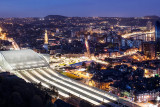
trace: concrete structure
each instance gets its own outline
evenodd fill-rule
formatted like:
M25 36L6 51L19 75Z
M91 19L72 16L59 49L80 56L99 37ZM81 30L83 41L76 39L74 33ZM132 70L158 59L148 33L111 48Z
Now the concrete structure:
M27 69L36 68L49 66L49 64L45 58L44 57L44 56L37 53L32 50L28 50L30 49L26 50L21 50L5 51L0 51L0 67L5 70L8 71L18 70Z

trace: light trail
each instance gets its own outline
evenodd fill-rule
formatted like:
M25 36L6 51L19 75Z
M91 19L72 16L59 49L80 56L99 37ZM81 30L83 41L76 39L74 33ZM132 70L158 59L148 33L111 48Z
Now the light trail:
M110 93L108 93L102 90L98 89L94 87L90 87L81 83L78 82L74 80L67 77L60 75L62 74L57 73L50 68L49 69L48 68L44 68L48 70L46 71L50 71L50 73L52 73L61 78L62 79L66 79L64 80L69 81L76 84L77 85L79 85L84 88L87 88L91 91L97 92L96 93L101 95L104 96L105 99L106 97L113 100L113 101L118 102L123 104L124 103L128 103L128 105L132 105L132 104L136 106L137 106L137 104L128 100L123 99L119 98L115 95Z
M99 100L102 99L100 100L106 103L109 103L110 101L105 99L101 97L96 95L96 94L91 93L91 91L87 90L89 91L84 90L84 88L82 87L77 87L77 85L75 85L71 82L69 82L65 81L65 82L60 79L58 79L58 77L53 76L55 77L52 76L51 76L45 72L41 70L41 71L38 72L40 73L41 72L43 74L50 78L50 80L54 79L53 80L56 78L58 81L59 82L64 83L62 84L69 86L67 87L72 87L72 88L81 92L95 98ZM67 83L68 83L68 84L67 85Z
M40 82L42 83L40 84L46 88L50 88L50 86L45 83L42 82L36 79L25 71L19 71L26 74L23 74L32 80L33 81L26 80L29 82L41 83ZM58 93L62 96L68 98L70 96L67 94L63 93L63 92L58 90ZM23 79L27 79L23 76L22 76L23 75L17 72L19 76L20 74Z
M137 50L133 50L135 51L126 52L122 55L116 56L113 57L113 56L109 58L118 58L131 55L135 54L139 51Z
M103 96L104 96L104 99L106 97L111 99L115 101L119 100L118 99L117 97L113 97L113 95L106 94L106 91L105 93L99 90L94 88L95 87L90 87L80 83L71 79L66 77L66 78L60 75L61 74L58 75L57 73L50 69L46 70L48 71L52 74L55 75L64 80L72 82L74 84L86 89L94 92L95 93L97 93Z
M0 39L2 40L6 40L12 43L13 48L16 50L20 50L19 46L18 45L13 39L14 38L8 38L6 35L6 33L2 33L2 28L0 26Z
M56 78L56 80L54 77L54 81L55 81L64 85L65 86L72 87L70 88L80 91L78 92L83 92L79 90L81 89L79 89L74 87L68 84L67 84L62 81L61 81ZM35 71L33 72L31 73L33 73L40 78L47 82L50 82L51 80L45 78L39 74ZM63 86L59 85L60 88L65 90L69 90L67 91L71 93L73 91L68 89L65 87L61 87ZM77 96L76 94L78 94L78 98L80 95L81 94L76 93L75 95ZM93 101L92 103L94 104ZM54 85L53 83L52 85ZM94 97L93 95L92 97ZM81 96L82 96L83 95L81 95ZM98 105L99 105L99 104L98 103Z
M130 33L122 35L120 35L124 38L128 38L133 35L137 35L140 34L138 35L143 34L148 34L155 33L155 31L153 29L152 31L142 32L138 32Z
M81 97L81 98L95 105L101 105L101 103L95 100L93 100L84 96L77 93L72 90L71 90L56 83L54 83L54 82L47 79L40 75L41 74L35 73L37 71L32 72L34 71L31 71L33 74L40 78L44 81L52 85L57 87L70 93L73 95L77 96L78 97L82 96ZM26 73L28 76L33 78L32 74L31 76L27 71ZM42 82L41 80L40 82ZM57 80L56 79L56 81L57 81Z
M86 35L85 38L85 44L88 56L88 57L92 56L90 54L90 50L88 40Z
M123 103L129 105L135 104L129 101L121 99L116 96L109 93L103 92L103 90L100 90L96 88L87 86L76 81L68 78L68 77L63 76L54 71L50 68L46 67L45 68L31 69L26 71L26 70L17 71L15 74L22 78L28 82L33 82L40 83L41 81L42 86L46 87L47 88L52 88L49 86L55 86L58 90L59 95L66 97L70 97L69 96L66 92L78 97L87 101L95 105L100 105L105 106L100 103L104 102L104 104L106 104L110 105L114 107L119 107L118 102L123 105Z
M27 75L29 75L28 79L30 76L35 82L36 80L38 84L39 83L41 82L42 86L47 87L45 88L50 88L50 86L45 83L42 82L38 80L31 75L27 72L26 71ZM58 93L62 96L67 98L68 96L69 98L69 95L64 93L65 92L63 92L59 90Z
M30 81L20 74L21 73L16 72L15 74L19 77L22 78L27 82L32 82Z

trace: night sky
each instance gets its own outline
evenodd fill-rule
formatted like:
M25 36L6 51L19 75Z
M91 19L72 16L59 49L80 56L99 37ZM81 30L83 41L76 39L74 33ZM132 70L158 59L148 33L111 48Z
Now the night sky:
M160 16L160 0L0 0L0 17L43 17L47 15L55 15L74 16L91 16L98 17L96 16L119 17L139 17L149 15L156 15Z

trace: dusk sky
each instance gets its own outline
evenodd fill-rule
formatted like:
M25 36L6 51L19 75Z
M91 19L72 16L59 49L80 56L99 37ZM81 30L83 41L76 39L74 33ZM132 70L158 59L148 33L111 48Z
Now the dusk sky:
M147 15L156 15L160 16L160 0L0 0L0 17L43 17L47 15L55 15L74 16L97 16L116 17L114 16L121 17L139 17Z

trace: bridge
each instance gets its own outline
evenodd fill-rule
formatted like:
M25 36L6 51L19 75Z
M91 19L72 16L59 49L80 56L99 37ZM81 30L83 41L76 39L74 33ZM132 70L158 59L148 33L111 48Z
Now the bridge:
M127 106L132 107L136 107L138 106L134 103L130 101L122 99L115 95L104 91L97 88L88 86L77 81L67 77L57 72L56 71L54 68L51 68L43 56L31 50L21 50L17 51L16 50L12 51L6 51L0 52L0 65L1 69L7 70L21 78L28 82L33 83L41 83L43 87L50 88L53 86L57 88L58 90L59 95L63 97L68 98L72 95L84 100L94 105L94 106L109 107L107 106L116 107Z
M155 31L153 30L149 31L147 31L135 32L122 35L120 35L124 38L129 38L140 39L146 41L154 41L155 39L154 34L155 36Z

